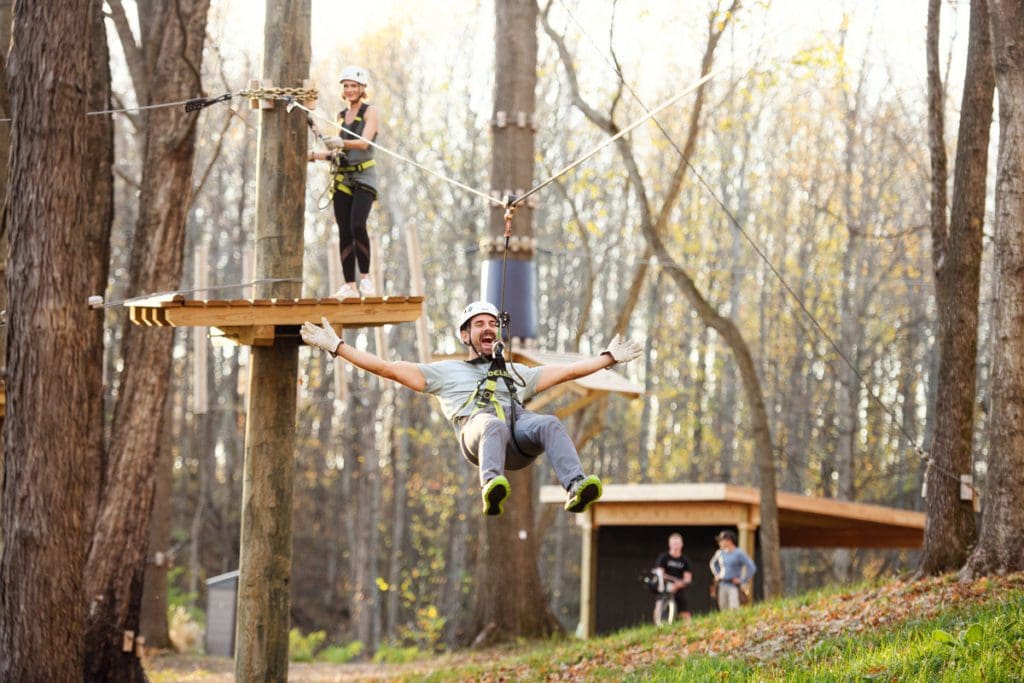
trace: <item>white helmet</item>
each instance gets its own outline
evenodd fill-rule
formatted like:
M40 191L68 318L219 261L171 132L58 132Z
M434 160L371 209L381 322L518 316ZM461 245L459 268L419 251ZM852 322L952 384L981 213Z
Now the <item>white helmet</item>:
M457 328L460 332L469 322L474 317L481 314L487 314L492 316L496 319L500 319L500 314L497 308L492 304L486 301L476 301L468 305L463 311L458 322Z
M350 65L345 67L342 71L339 77L339 83L346 81L352 81L367 87L369 78L368 72L366 69L359 66Z

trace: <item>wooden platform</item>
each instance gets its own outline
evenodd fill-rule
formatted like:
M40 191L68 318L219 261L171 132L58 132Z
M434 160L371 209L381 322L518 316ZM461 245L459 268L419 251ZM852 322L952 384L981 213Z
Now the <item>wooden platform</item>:
M190 300L181 295L175 296L133 300L125 304L129 311L130 320L135 324L160 327L214 327L226 337L240 344L255 345L272 345L275 337L281 334L297 335L296 328L306 321L318 322L324 316L336 327L371 327L416 321L422 314L423 296L401 296L354 298L341 301L333 298L311 299L266 299Z

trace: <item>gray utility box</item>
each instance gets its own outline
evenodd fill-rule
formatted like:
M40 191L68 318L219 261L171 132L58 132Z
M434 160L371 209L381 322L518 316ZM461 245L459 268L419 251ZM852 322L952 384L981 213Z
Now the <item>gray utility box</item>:
M206 581L208 601L207 608L207 625L205 637L205 650L208 655L227 657L234 657L237 596L239 571L235 570L211 578Z

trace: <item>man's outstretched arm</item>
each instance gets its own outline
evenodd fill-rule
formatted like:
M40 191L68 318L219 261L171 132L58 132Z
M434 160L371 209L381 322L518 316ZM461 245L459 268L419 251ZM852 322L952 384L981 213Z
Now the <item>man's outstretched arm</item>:
M359 350L343 342L326 318L322 318L322 327L307 321L303 324L300 334L305 343L342 358L355 366L379 376L399 383L416 391L423 391L426 387L426 379L416 364L404 361L387 361L371 353Z
M589 375L602 369L609 368L619 363L624 363L633 360L642 354L644 348L638 342L628 339L624 340L617 336L610 342L608 348L599 355L565 365L544 366L539 373L536 389L537 393L561 383Z

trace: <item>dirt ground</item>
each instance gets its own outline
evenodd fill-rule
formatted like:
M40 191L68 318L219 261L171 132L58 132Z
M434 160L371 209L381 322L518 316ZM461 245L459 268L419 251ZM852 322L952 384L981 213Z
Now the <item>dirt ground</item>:
M436 659L426 662L397 665L366 663L333 664L321 663L290 663L288 678L289 683L329 683L359 681L392 681L424 674L444 664ZM146 658L145 669L152 683L234 683L234 664L232 659L195 655L157 654Z

